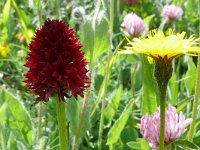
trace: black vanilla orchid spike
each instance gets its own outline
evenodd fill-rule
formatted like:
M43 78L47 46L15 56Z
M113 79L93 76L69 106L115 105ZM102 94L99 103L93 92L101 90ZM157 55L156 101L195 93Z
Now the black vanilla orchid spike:
M37 30L35 36L29 45L30 52L25 65L29 69L25 76L28 79L25 81L30 90L35 94L39 96L37 101L43 101L47 102L52 94L56 93L59 95L60 99L64 100L64 96L70 96L67 94L71 93L77 100L77 95L83 96L83 92L85 88L89 86L89 78L87 74L88 70L86 67L87 63L84 57L84 53L80 51L81 46L79 43L78 38L75 37L73 29L70 29L67 24L63 21L53 20L47 19L41 29Z

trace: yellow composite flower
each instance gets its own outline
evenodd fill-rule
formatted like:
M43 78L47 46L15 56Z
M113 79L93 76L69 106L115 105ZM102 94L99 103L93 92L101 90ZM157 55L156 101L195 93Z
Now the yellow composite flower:
M184 54L189 55L195 55L200 52L200 47L195 46L198 44L199 39L196 39L193 35L188 38L186 38L186 32L179 33L175 34L171 29L170 29L167 36L161 31L157 30L153 30L148 34L147 38L142 37L140 38L135 38L131 41L129 41L128 46L127 46L125 51L124 51L120 53L125 53L129 54L134 53L140 53L145 55L156 60L170 60L176 57L177 56Z

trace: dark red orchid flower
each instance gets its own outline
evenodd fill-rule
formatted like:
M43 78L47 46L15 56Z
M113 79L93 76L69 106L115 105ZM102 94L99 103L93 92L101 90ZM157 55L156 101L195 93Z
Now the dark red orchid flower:
M37 101L48 101L51 95L57 93L62 100L64 100L64 96L69 97L69 92L77 99L78 94L83 97L83 92L89 85L88 69L86 67L87 63L84 57L84 53L80 51L81 47L77 38L76 39L72 28L71 30L64 21L54 20L47 19L41 29L37 30L35 36L29 45L30 52L28 57L25 66L29 68L28 72L24 75L27 79L25 82L31 91L35 94L39 96Z

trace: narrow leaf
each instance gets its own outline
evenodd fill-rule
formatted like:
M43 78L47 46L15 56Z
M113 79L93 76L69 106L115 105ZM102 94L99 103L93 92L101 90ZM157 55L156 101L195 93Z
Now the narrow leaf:
M122 91L122 85L120 85L115 94L111 100L108 105L105 109L104 114L105 124L110 124L118 108L120 102L120 98Z
M110 50L111 49L110 45L109 36L110 38L109 33L109 26L107 20L107 18L105 16L105 12L106 11L102 10L98 13L96 20L95 20L94 37L94 47L93 56L93 60L95 60L101 55L105 52Z
M128 146L134 149L139 150L149 150L149 145L146 140L142 139L137 139L136 143L135 141L129 142L127 144Z
M192 97L188 98L184 100L177 104L178 105L177 109L177 113L178 112L184 109L187 105L187 104L192 102L194 98L195 97Z
M117 142L117 141L119 138L121 133L124 128L127 121L131 112L131 111L133 104L134 101L133 100L129 102L129 103L124 110L122 114L115 123L110 130L108 134L108 137L107 144L111 146L112 145Z
M5 25L7 21L10 13L11 0L7 0L5 6L4 4L3 13L3 19Z
M87 17L86 19L87 19L81 26L81 31L82 31L80 35L81 43L82 41L83 46L82 50L85 52L87 60L90 61L91 61L94 49L94 31L92 25L92 21L91 17Z
M169 82L170 90L170 100L172 105L175 105L178 101L178 86L177 77L175 73L173 73L171 78Z
M157 104L156 97L157 97L156 93L157 89L157 85L155 80L153 76L153 74L154 66L148 62L147 58L143 56L141 56L142 60L142 64L143 78L143 91L142 108L142 114L146 114L147 113L151 114L155 112L156 110Z
M199 147L193 143L189 141L185 140L177 140L173 143L177 146L179 146L186 149L199 149Z
M188 62L188 70L185 75L186 77L185 83L187 88L190 95L194 94L195 80L193 79L196 79L196 67L193 61L192 60L191 58Z
M4 90L2 95L4 95L5 102L7 103L7 108L8 106L9 113L8 117L9 127L14 135L16 139L18 139L23 142L23 144L30 148L32 147L33 143L33 133L34 135L33 129L33 125L29 114L28 113L28 112L18 98L9 92L5 90Z
M6 115L7 103L3 103L0 108L0 124L4 123L5 119L6 121L7 116Z

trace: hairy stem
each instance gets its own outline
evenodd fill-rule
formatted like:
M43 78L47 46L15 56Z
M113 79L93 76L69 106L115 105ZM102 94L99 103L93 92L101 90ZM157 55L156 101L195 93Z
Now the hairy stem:
M191 141L192 141L195 129L195 126L197 115L198 102L200 94L200 55L199 53L198 57L197 72L196 79L195 94L193 103L192 116L193 122L191 123L188 135L188 140ZM200 16L200 0L199 1L199 18ZM199 26L199 32L200 30L200 25ZM199 44L200 46L200 41ZM200 21L198 22L200 23Z
M197 72L196 81L195 94L193 103L192 116L193 122L191 123L188 135L188 140L191 141L192 141L195 129L195 125L197 116L197 111L198 103L200 92L200 56L199 54L198 59Z
M69 150L68 143L68 137L67 139L68 135L66 121L66 117L65 102L64 102L58 98L54 99L56 100L56 103L57 107L56 105L57 116L59 131L59 140L60 150Z
M165 134L165 111L166 99L165 101L166 96L166 92L167 86L166 87L162 87L162 90L160 92L160 150L164 150L164 146Z
M99 130L98 145L98 149L101 150L102 140L103 129L104 121L104 114L105 100L107 88L107 84L109 76L109 66L110 62L112 59L112 52L110 49L108 56L108 58L105 77L104 91L102 99L101 113L100 124ZM112 41L113 29L114 13L114 0L110 0L110 20L109 24L110 22L109 26L110 28L109 27L110 31L109 29L110 33L110 44L112 48Z
M37 139L39 143L40 136L41 138L42 128L42 118L43 114L42 116L43 112L43 104L41 101L39 104L39 108L38 115L39 113L38 124L38 130Z
M164 150L165 146L164 139L165 141L165 114L166 96L167 85L169 81L169 80L171 77L173 69L172 68L172 61L167 59L162 59L164 60L156 60L155 63L155 73L154 71L155 78L157 82L159 90L160 98L160 143L159 148L160 150Z
M78 138L79 140L81 130L85 116L86 111L87 109L88 103L90 96L91 91L90 88L88 88L86 94L85 100L82 108L81 113L79 120L79 125L75 136L73 146L73 150L76 150L76 146L78 142ZM91 71L90 73L90 79L91 77Z

